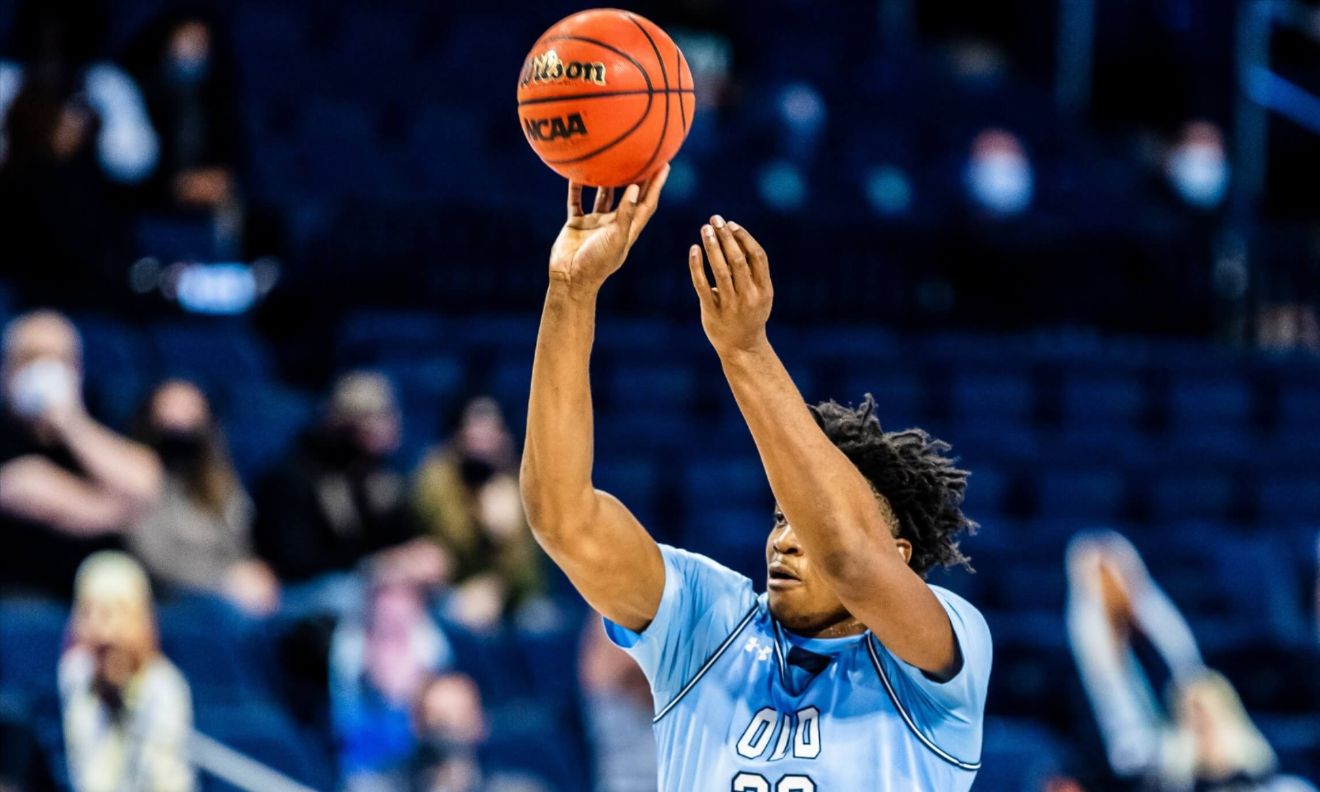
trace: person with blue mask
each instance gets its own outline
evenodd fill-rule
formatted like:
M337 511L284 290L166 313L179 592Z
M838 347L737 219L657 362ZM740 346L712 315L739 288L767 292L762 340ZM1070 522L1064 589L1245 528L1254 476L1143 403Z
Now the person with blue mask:
M1200 120L1188 123L1183 129L1178 142L1169 154L1165 164L1166 175L1174 191L1185 204L1197 210L1211 211L1223 204L1229 189L1229 165L1225 154L1223 137L1218 127L1209 121Z
M656 208L667 170L649 184L629 186L615 209L612 189L599 189L592 212L583 211L581 185L569 184L567 221L551 252L549 285L534 363L520 487L535 536L588 602L605 616L608 635L638 662L652 687L661 790L736 792L813 792L817 790L968 790L980 766L982 723L992 655L987 624L972 604L922 577L933 567L966 565L957 537L976 526L960 510L968 475L948 457L949 446L919 429L883 432L870 397L859 407L806 403L766 337L773 292L766 253L744 228L714 215L688 256L704 327L758 449L777 504L766 539L766 591L758 595L751 580L702 556L657 543L620 500L594 487L592 406L588 372L599 288L621 265Z
M987 129L976 136L973 142L964 177L971 202L983 212L995 218L1006 218L1019 215L1030 208L1034 195L1034 176L1030 161L1020 140L1013 133L1000 129Z

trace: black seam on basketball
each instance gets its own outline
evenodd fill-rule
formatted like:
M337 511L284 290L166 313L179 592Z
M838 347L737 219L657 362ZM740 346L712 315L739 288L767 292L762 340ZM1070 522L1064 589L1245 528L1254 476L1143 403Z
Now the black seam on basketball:
M664 116L662 122L662 129L652 153L644 165L625 180L624 184L631 184L649 169L661 150L668 131L668 123L670 112L669 86L666 68L662 57L654 40L633 14L625 13L626 17L642 32L651 46L661 69L665 89Z
M599 40L580 36L562 35L541 40L546 42L550 41L569 40L581 41L601 47L629 60L644 78L648 90L654 90L649 75L643 66L631 55L613 46Z
M683 92L682 85L682 74L683 56L680 49L675 44L676 66L676 80L679 92ZM684 133L685 138L689 127L688 126L687 118L682 96L680 94L679 101L679 106Z
M643 113L635 124L615 139L592 151L570 159L552 160L543 160L549 165L560 165L577 163L594 157L613 147L628 137L640 127L648 117L654 102L654 96L653 92L647 92L647 104Z
M695 88L684 91L681 84L681 80L685 61L685 57L676 44L675 48L677 64L676 73L677 71L678 89L680 93L687 92L695 94ZM679 105L684 128L684 139L690 130L689 121L686 114L686 110L683 102L683 98L680 94L679 101ZM694 102L694 115L695 113L695 100Z
M658 94L695 93L694 89L672 89L664 90L634 89L627 90L591 93L567 94L550 97L540 97L532 99L521 100L517 103L519 107L563 101L576 101L634 95Z

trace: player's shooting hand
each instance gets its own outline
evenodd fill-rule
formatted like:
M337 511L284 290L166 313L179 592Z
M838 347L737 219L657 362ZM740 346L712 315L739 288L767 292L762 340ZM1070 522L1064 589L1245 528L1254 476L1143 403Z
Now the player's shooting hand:
M629 185L624 192L618 206L614 207L614 188L597 188L593 210L589 213L584 212L582 201L583 184L569 182L566 222L552 248L550 260L550 278L564 282L574 296L593 296L607 278L621 267L630 249L655 212L661 191L670 170L667 165L656 176L640 185Z
M727 223L717 214L701 230L701 244L691 246L689 253L689 266L693 284L700 302L703 328L719 355L752 350L766 341L765 327L772 309L773 291L766 252L747 231L736 223ZM715 281L712 287L706 271L707 265ZM706 266L702 266L704 249Z

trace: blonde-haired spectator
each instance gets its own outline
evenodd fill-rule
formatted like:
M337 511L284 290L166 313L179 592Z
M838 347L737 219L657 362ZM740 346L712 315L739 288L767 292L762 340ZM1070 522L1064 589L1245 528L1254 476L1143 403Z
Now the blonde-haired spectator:
M74 792L188 792L197 786L186 748L193 728L190 689L180 672L161 654L154 618L150 585L141 565L125 554L108 550L89 557L79 569L75 584L75 601L71 627L72 643L60 661L59 674L66 756Z

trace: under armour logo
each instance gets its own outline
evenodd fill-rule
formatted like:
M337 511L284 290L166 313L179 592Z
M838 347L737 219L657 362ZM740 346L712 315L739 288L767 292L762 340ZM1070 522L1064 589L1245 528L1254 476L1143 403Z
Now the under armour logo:
M744 651L756 653L758 661L767 661L773 651L773 646L768 643L762 643L758 637L752 637L744 644Z

